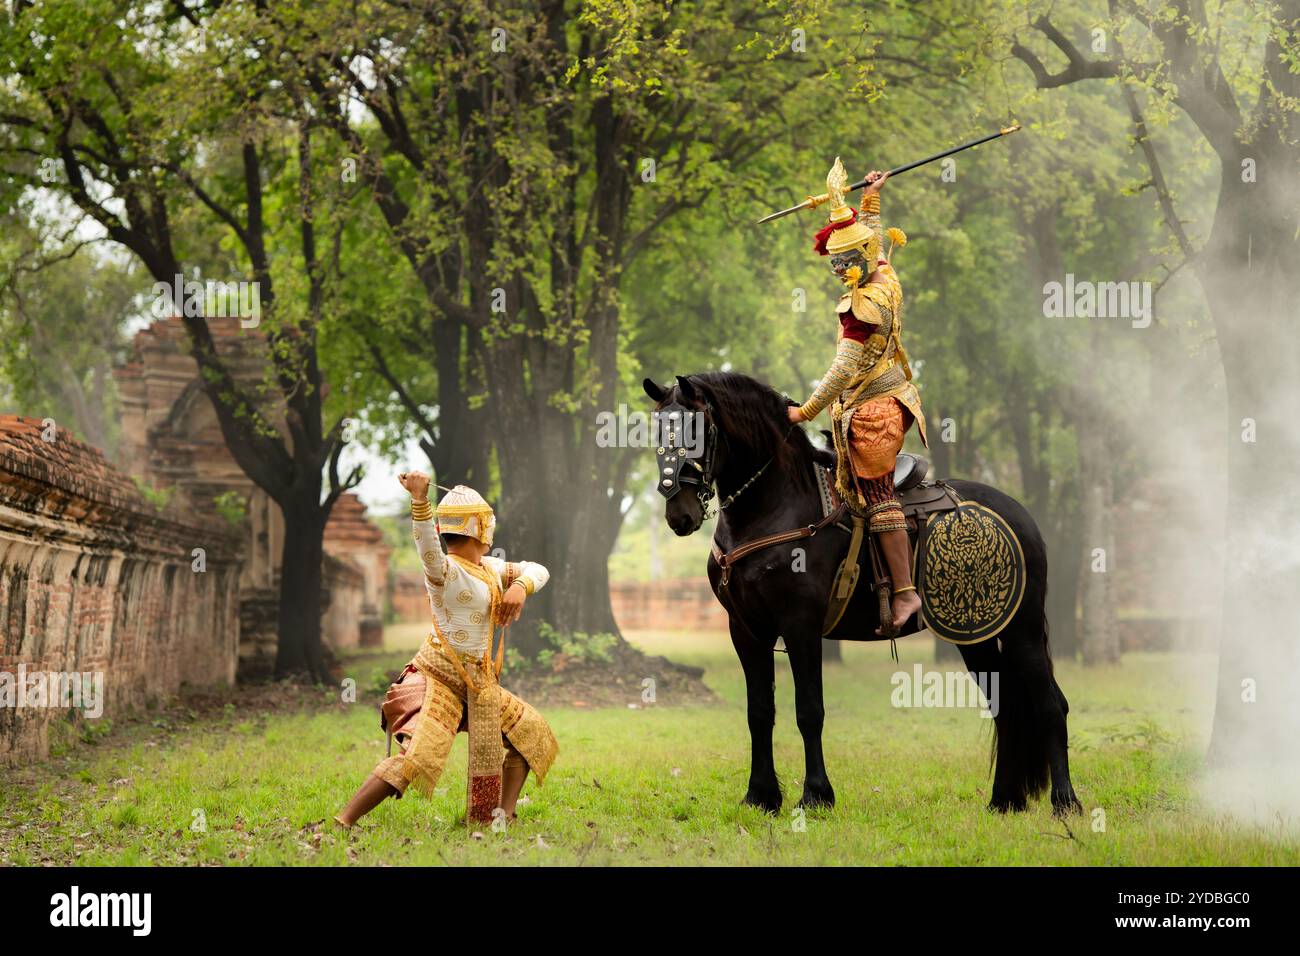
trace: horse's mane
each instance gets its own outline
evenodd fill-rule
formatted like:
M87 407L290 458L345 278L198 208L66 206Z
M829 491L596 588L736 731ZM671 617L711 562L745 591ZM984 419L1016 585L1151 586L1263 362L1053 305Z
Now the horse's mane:
M814 489L811 462L818 459L825 464L833 464L833 455L813 445L802 427L790 426L786 411L790 401L774 388L743 374L728 372L704 372L689 376L691 383L708 398L715 408L717 424L732 446L746 449L755 460L766 461L769 457L797 485Z

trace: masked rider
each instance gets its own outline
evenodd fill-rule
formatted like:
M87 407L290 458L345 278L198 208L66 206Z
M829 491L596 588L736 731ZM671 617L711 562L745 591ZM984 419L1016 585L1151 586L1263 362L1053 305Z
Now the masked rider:
M829 224L816 235L814 247L820 255L829 257L831 267L846 289L839 302L836 356L811 397L801 406L789 408L791 422L810 421L829 406L838 461L837 489L854 514L866 520L869 532L876 534L893 583L891 607L894 624L900 627L922 604L911 579L911 551L902 508L894 488L895 462L906 432L915 421L923 443L928 445L920 400L901 341L902 286L881 247L880 191L888 175L873 170L861 194L861 209L856 211L847 204L848 177L838 157L827 178ZM890 249L907 241L900 229L889 229Z

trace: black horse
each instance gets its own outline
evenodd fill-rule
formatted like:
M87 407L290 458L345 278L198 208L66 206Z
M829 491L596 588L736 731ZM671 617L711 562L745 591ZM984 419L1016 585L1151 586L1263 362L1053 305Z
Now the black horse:
M813 462L834 466L834 453L814 446L802 429L788 425L788 398L750 377L731 373L701 373L663 387L646 378L644 390L655 403L660 423L672 428L703 419L700 448L674 461L672 449L660 448L662 481L688 493L672 493L666 504L666 522L679 537L700 529L715 488L721 499L714 544L724 553L754 539L815 524L823 515ZM805 774L800 806L834 806L834 793L824 762L821 741L824 718L820 636L832 579L846 549L847 536L831 529L800 541L806 566L795 571L788 546L755 551L733 566L723 594L721 568L712 556L707 570L715 594L728 612L730 635L746 677L748 722L752 746L750 779L744 802L775 814L781 808L782 796L773 760L774 692L774 649L778 635L784 639L795 683L797 724L805 745ZM1067 702L1054 677L1044 610L1047 576L1045 544L1032 518L1018 502L992 487L964 480L947 483L964 499L988 506L1009 524L1022 543L1027 571L1024 598L999 637L959 648L971 674L999 675L999 706L994 718L992 810L1021 810L1051 782L1051 802L1056 813L1082 810L1070 782L1067 752ZM875 640L879 612L870 597L871 582L863 580L836 633L853 633L856 639Z

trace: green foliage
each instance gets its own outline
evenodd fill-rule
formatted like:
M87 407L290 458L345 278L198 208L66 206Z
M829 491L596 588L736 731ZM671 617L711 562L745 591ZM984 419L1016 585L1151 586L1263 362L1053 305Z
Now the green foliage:
M115 258L79 256L24 281L22 267L69 252L68 214L80 201L56 144L91 125L50 109L49 91L76 90L77 108L101 113L131 172L117 191L145 205L162 198L185 274L262 279L274 288L262 327L271 336L259 386L220 396L258 437L279 436L274 402L328 385L323 419L355 421L355 439L388 460L407 460L411 441L423 440L442 466L469 447L479 490L536 509L537 542L575 561L610 558L615 579L699 572L703 540L650 537L662 514L644 450L590 448L596 412L648 409L639 381L710 368L747 372L802 400L831 360L838 286L808 246L823 214L813 211L757 228L756 217L819 191L836 154L855 175L917 157L1018 118L1025 131L959 156L952 180L937 163L889 183L882 194L885 224L902 226L912 239L894 258L905 290L905 338L929 420L936 472L991 481L1024 499L1059 554L1079 520L1083 438L1103 429L1120 480L1159 444L1195 446L1220 362L1202 299L1156 203L1122 90L1134 89L1166 171L1186 229L1199 244L1213 221L1220 160L1180 109L1180 90L1143 20L1212 41L1225 86L1245 105L1271 92L1258 76L1266 48L1294 63L1296 40L1269 4L1221 5L1197 12L1157 3L1056 5L1040 0L872 2L849 13L822 0L803 2L593 0L500 7L473 0L431 6L339 1L191 6L54 0L9 11L0 49L14 77L1 151L7 287L26 296L0 303L0 400L90 430L100 418L110 446L115 403L107 367L119 357L142 279ZM1152 330L1044 319L1042 284L1069 271L1083 278L1164 282ZM1020 40L1058 70L1061 51L1028 25L1050 12L1069 40L1086 47L1096 29L1153 70L1043 91L1010 49ZM220 209L247 216L247 144L257 157L267 262L258 266ZM556 499L600 510L583 542L564 541ZM118 167L93 161L108 141L73 138L92 172L110 182ZM398 568L416 566L401 520L385 524ZM1141 404L1188 411L1162 429L1139 428ZM1265 137L1271 116L1244 121L1242 135ZM304 261L307 220L319 255L312 269Z
M390 547L389 566L393 571L412 572L420 571L422 567L419 556L412 540L410 511L404 510L395 514L368 513L367 517L380 528L384 535L385 543Z
M108 718L84 719L78 717L74 720L78 731L78 738L82 743L94 745L106 739L111 735L113 728L113 722Z
M145 286L138 270L101 250L79 248L71 242L43 239L17 206L0 216L0 400L5 408L35 418L51 418L83 440L112 454L117 440L119 404L111 367L124 359L126 326L137 311L136 298Z
M230 490L219 494L213 498L214 505L218 513L232 530L237 530L243 526L247 519L247 511L248 501L244 495L234 490Z
M160 513L166 510L176 493L176 488L172 486L158 488L149 484L139 477L132 476L132 480L138 492Z
M609 663L612 659L612 653L620 641L618 635L607 633L590 634L582 632L562 633L543 620L538 627L538 634L544 646L537 654L535 661L529 661L507 648L507 656L511 669L549 671L555 668L558 658L585 663Z

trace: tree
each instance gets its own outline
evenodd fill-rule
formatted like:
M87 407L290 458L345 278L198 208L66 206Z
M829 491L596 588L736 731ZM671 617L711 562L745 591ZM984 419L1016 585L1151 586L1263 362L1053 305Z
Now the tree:
M617 409L623 340L621 287L627 272L667 221L719 193L785 122L775 107L820 68L814 58L768 55L787 46L788 26L776 12L720 0L686 9L674 4L551 2L496 7L472 1L448 5L372 4L373 16L358 16L352 2L267 10L259 34L276 38L296 66L295 82L311 91L317 114L357 163L358 178L425 296L425 305L371 323L370 354L384 387L422 427L424 443L442 481L498 479L503 546L546 562L557 574L538 598L544 616L561 632L613 631L606 563L623 518L627 480L638 450L599 447L595 415ZM419 395L395 369L414 353L436 370L436 394ZM525 654L540 647L533 635L521 634L515 644ZM497 468L488 475L487 447Z
M1300 433L1292 418L1300 396L1300 348L1293 334L1300 294L1300 212L1295 181L1300 158L1297 114L1300 105L1300 72L1295 65L1300 9L1298 0L1211 9L1199 0L1175 0L1159 5L1115 0L1092 20L1110 41L1102 55L1085 55L1050 14L1035 16L1030 25L1066 63L1053 71L1024 37L1009 45L1043 90L1099 79L1115 84L1132 117L1134 140L1149 168L1151 190L1176 245L1178 257L1171 269L1190 269L1202 289L1212 317L1227 386L1228 419L1223 425L1228 464L1226 603L1220 651L1220 675L1211 754L1220 764L1235 763L1247 774L1272 773L1269 756L1290 752L1300 721L1294 705L1296 670L1282 663L1295 655L1290 631L1295 615L1291 546L1300 530L1300 506L1275 492L1277 477L1291 473L1300 459ZM1217 162L1218 193L1209 225L1199 237L1189 228L1170 172L1162 164L1147 122L1152 111L1160 118L1174 109L1190 120Z
M167 303L182 320L204 390L210 398L230 453L248 477L274 500L284 516L285 532L280 578L277 675L306 673L320 681L328 678L320 637L322 538L335 499L360 477L338 478L342 422L322 427L322 383L315 344L329 294L329 259L321 254L319 228L328 222L328 209L319 192L311 115L289 99L265 68L263 49L243 35L242 12L149 4L18 2L11 7L2 51L15 78L14 94L3 110L4 187L11 203L30 203L33 194L53 194L139 260L162 289L202 264L209 275L238 276L256 289L267 356L267 383L242 381L219 350L205 315L207 300ZM219 247L210 240L213 225L225 233ZM325 242L340 242L341 224Z
M141 279L128 268L74 242L57 250L41 250L28 226L18 215L2 217L6 234L0 245L8 247L0 258L5 273L0 277L0 375L14 385L13 407L25 413L53 419L68 426L82 440L111 454L117 442L117 401L111 370L125 348L125 326L136 313L136 298L143 292Z

